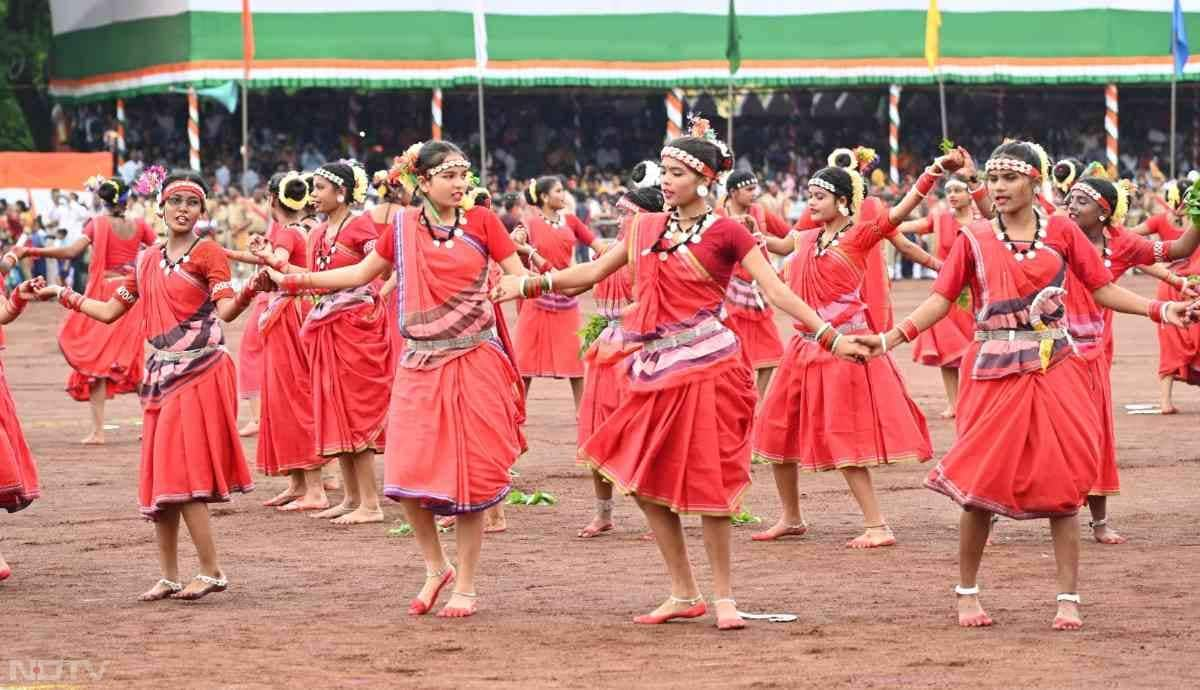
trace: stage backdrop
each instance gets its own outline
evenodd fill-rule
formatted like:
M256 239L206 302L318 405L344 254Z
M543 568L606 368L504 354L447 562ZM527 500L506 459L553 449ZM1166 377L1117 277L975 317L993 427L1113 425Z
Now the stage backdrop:
M481 73L486 86L709 87L726 85L729 0L436 0L251 0L255 55L250 71L250 86L394 88L472 86ZM941 69L948 82L1037 84L1162 82L1170 79L1171 0L941 0ZM89 100L160 91L179 84L212 85L243 77L243 0L51 0L53 32L51 93L62 100ZM927 83L934 80L924 60L925 0L736 0L741 62L736 84L765 87ZM1189 35L1200 38L1200 11L1185 15ZM1198 79L1200 68L1188 68L1183 78Z

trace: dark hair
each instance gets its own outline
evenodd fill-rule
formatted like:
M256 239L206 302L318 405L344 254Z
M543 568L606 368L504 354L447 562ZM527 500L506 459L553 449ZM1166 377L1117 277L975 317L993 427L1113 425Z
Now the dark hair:
M641 208L647 211L656 213L662 211L664 206L664 197L660 188L656 187L644 187L631 190L624 194L624 198Z
M538 178L530 183L526 188L524 192L525 199L529 204L540 207L545 201L547 196L556 184L562 184L562 179L555 175L546 175Z
M1035 148L1027 142L1021 141L1010 141L1002 144L993 151L990 158L1010 158L1024 162L1032 166L1036 170L1041 170L1042 161L1040 156Z
M668 146L680 149L693 156L717 173L733 169L733 158L731 154L727 155L722 149L712 142L703 138L691 136L682 136L668 142Z
M755 176L752 172L744 170L739 170L730 174L726 181L726 189L732 191L741 187L746 186L750 183L757 184L757 180Z
M162 189L177 181L188 181L196 184L202 189L206 196L210 194L210 189L207 183L202 176L198 173L189 169L174 169L167 175L162 184Z
M853 180L849 172L841 167L829 166L819 170L811 176L811 180L820 179L834 185L836 197L846 197L847 200L853 200Z
M1108 204L1109 213L1103 214L1110 218L1113 216L1112 212L1116 210L1119 198L1117 187L1111 181L1098 177L1086 177L1079 180L1077 184L1084 183L1098 192L1105 200Z
M842 168L857 168L858 162L851 151L845 150L840 150L833 153L830 158L830 163L834 166Z
M286 199L298 202L303 201L309 194L309 183L302 178L294 177L288 181L286 185L281 185L290 172L277 172L270 177L267 186L268 193L278 199ZM283 206L290 212L294 212L289 207Z
M649 161L642 161L635 165L630 174L630 179L633 186L641 186L648 174L650 165L658 166L654 163Z
M1073 175L1077 178L1084 173L1085 166L1080 160L1073 158L1066 158L1055 163L1051 170L1051 174L1055 182L1061 185L1067 183Z
M490 192L485 189L479 189L476 193L473 200L475 205L488 208L492 208L492 198Z
M446 141L430 141L423 144L417 156L414 172L420 176L426 176L428 171L443 163L450 155L456 155L466 158L462 150L454 144Z
M353 199L357 190L356 185L356 178L353 167L349 162L343 161L337 161L324 164L319 168L343 180L342 186L345 190L347 198L346 203L353 203Z

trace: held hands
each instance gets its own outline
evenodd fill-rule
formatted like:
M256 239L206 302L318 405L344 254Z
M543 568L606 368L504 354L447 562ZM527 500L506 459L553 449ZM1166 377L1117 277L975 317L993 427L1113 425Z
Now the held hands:
M506 274L502 276L489 295L492 302L497 303L501 303L522 297L521 291L523 278L522 276Z
M935 166L939 167L948 173L952 173L963 169L967 166L967 162L970 158L970 154L963 147L957 147L944 155L937 158L934 163Z
M264 235L256 234L251 236L248 246L250 252L256 257L265 261L270 261L273 257L273 248Z
M43 279L42 286L36 289L33 294L33 298L42 302L57 300L65 288L59 285L52 285L46 286Z
M1183 327L1200 322L1200 300L1188 302L1170 302L1164 314L1166 323L1178 327Z
M252 276L251 281L252 289L256 292L267 292L275 290L277 282L270 274L274 270L269 268L263 268L258 271Z
M513 242L518 245L528 244L529 236L528 232L524 225L518 224L510 235Z
M46 287L46 283L45 278L41 276L25 281L17 285L15 292L26 302L35 301L41 301L38 292Z
M844 360L864 363L873 356L870 347L864 343L864 339L872 336L850 335L843 335L836 342L832 354L837 357Z

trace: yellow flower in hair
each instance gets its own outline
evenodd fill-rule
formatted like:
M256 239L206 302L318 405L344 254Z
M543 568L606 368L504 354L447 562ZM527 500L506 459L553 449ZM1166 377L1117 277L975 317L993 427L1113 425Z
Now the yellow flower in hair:
M853 157L857 162L859 171L864 172L877 162L879 158L875 150L871 148L862 146L858 146L853 151Z
M860 210L865 197L865 183L863 177L857 170L850 169L846 171L850 175L852 183L851 208L851 213L854 214Z
M528 184L529 194L529 198L534 204L538 204L538 196L537 192L536 179L531 178Z
M307 184L305 187L306 191L304 197L298 200L289 198L285 193L288 184L294 181L299 181L303 182L303 179L297 171L289 171L279 182L277 189L272 190L281 203L286 207L292 210L297 211L303 210L308 204L310 200L307 190Z
M1039 170L1042 180L1049 179L1050 165L1049 156L1041 145L1034 142L1026 142L1029 146L1033 148L1039 159Z
M1163 195L1167 203L1171 209L1176 209L1182 201L1182 196L1178 184L1173 180L1166 183L1163 187Z
M1117 202L1112 214L1112 224L1117 225L1122 225L1129 209L1129 200L1133 186L1131 182L1123 179L1118 181L1115 185L1117 192Z
M356 203L362 203L366 200L367 189L369 185L369 181L366 170L358 162L354 162L349 165L353 171L354 179L354 187L353 198Z

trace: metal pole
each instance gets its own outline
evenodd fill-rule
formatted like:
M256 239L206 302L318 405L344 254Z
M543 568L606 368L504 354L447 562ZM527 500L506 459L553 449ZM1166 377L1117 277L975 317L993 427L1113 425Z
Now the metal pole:
M483 187L487 188L487 154L485 126L484 88L481 77L477 84L479 126L480 144L480 182Z
M948 130L944 84L942 76L939 71L938 78L939 94L942 134L943 141L949 139Z
M1171 104L1170 127L1170 144L1169 148L1170 154L1170 175L1171 179L1176 179L1176 108L1177 86L1177 78L1173 70L1171 85Z
M736 112L736 104L734 99L733 80L730 76L727 87L727 95L729 102L729 117L727 121L727 135L726 142L731 152L733 148L734 128L734 120Z
M248 169L249 152L248 143L248 96L247 81L244 79L241 86L242 120L242 160L243 164L242 169L242 188L243 194L249 194L251 191L246 189L246 181Z

